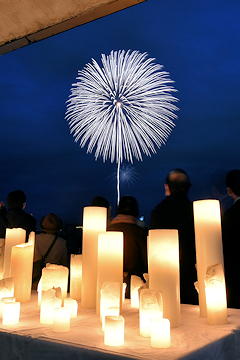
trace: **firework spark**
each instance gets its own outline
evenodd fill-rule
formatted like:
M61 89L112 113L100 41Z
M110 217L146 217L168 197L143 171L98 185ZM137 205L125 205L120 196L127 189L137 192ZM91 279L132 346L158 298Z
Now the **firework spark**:
M77 82L73 84L70 97L67 103L66 119L69 123L70 131L81 147L87 146L87 153L95 152L95 160L101 155L104 162L109 158L112 162L116 161L118 165L118 181L119 179L119 168L124 159L132 163L134 157L138 160L142 160L142 154L149 156L165 143L174 125L174 121L177 117L175 111L179 109L173 104L178 100L171 94L176 91L171 85L173 81L169 78L169 73L161 70L163 66L155 63L153 58L148 58L147 53L141 53L137 51L111 51L109 56L102 55L102 69L94 59L78 73Z

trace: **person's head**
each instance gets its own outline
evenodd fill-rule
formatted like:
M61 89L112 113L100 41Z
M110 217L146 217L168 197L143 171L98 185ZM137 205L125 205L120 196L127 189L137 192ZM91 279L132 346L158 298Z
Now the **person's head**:
M228 192L230 196L234 195L239 198L240 194L240 170L236 169L228 172L226 178L225 183L227 187Z
M40 222L40 228L43 232L52 234L56 233L60 230L61 230L63 226L63 222L62 221L57 215L53 213L49 213L48 215L43 216Z
M132 216L137 217L139 213L138 206L137 202L135 198L131 196L123 196L120 200L117 209L117 214L132 215Z
M107 207L105 208L109 209L109 205L110 207L108 200L106 198L99 196L95 196L97 197L94 197L91 203L91 207L92 206Z
M25 207L26 203L26 196L22 190L17 190L10 192L7 196L7 204L9 209L22 209Z
M168 175L165 181L165 191L166 195L169 195L174 193L175 192L182 191L186 193L187 194L188 193L191 186L190 180L189 177L185 171L181 169L173 169Z

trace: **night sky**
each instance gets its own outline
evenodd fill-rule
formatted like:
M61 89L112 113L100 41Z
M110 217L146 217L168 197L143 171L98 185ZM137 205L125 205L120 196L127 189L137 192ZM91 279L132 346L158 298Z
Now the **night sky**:
M116 181L115 176L117 165L108 161L104 164L100 157L96 162L93 154L86 154L86 148L81 148L75 143L65 119L66 103L78 72L93 58L100 64L101 54L110 54L111 50L135 50L145 52L170 73L170 78L175 81L174 86L178 91L175 95L179 100L176 124L166 144L151 157L144 156L142 162L135 161L132 165L124 162L125 178L121 184L121 195L133 195L139 203L140 214L144 215L148 225L151 211L164 197L163 183L168 172L174 168L182 168L189 174L192 184L189 196L191 200L212 198L211 177L216 170L223 169L227 171L240 167L239 153L240 83L240 2L236 0L223 1L161 0L148 0L148 1L42 41L1 56L0 60L1 156L1 176L0 199L6 203L6 197L9 192L21 188L27 196L26 211L33 214L38 223L42 216L50 212L54 212L61 217L63 221L81 223L83 207L90 205L92 198L97 195L107 197L114 210L116 203Z

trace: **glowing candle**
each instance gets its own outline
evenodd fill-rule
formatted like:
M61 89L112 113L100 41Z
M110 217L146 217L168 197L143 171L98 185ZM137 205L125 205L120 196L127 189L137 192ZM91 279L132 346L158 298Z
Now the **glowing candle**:
M139 288L144 284L143 280L139 277L135 275L132 275L131 278L130 293L131 303L131 307L138 308L139 308Z
M15 246L25 242L26 235L26 231L23 229L19 228L15 228L11 229L7 228L6 230L5 243L4 258L3 277L4 278L10 277L11 258L12 246Z
M83 256L82 263L82 283L81 306L83 308L96 308L97 275L98 244L98 234L106 231L107 217L107 209L102 207L89 206L91 207L85 207L83 213L83 235L82 252Z
M206 289L205 288L206 296L207 314L207 318L208 324L213 325L223 325L228 323L227 314L227 307L226 290L224 272L221 264L217 264L212 266L208 267L205 281Z
M116 307L120 310L120 298L121 294L120 290L121 284L118 282L111 282L107 283L103 283L100 293L100 321L102 321L102 315L105 310L111 307Z
M154 348L167 348L171 346L170 327L170 322L169 320L164 318L162 319L156 318L158 319L152 319L151 322L151 346Z
M6 301L4 304L3 311L3 317L2 324L5 325L15 325L19 323L20 311L20 302L10 302Z
M11 275L14 279L14 295L17 301L24 302L30 301L31 295L32 280L33 258L33 245L28 243L24 243L12 247L11 266Z
M140 335L144 337L150 337L151 335L151 319L154 318L163 318L163 312L162 297L161 292L149 289L142 289L140 292L140 300L139 315L139 319Z
M201 200L193 202L195 232L196 253L199 297L200 316L207 317L206 299L205 290L205 279L207 268L214 264L221 263L224 269L222 243L221 224L220 205L218 200Z
M14 281L13 277L8 277L10 278L7 278L0 280L0 301L2 298L9 297L13 297L14 295Z
M180 291L179 268L179 255L178 232L177 230L149 230L149 262L148 266L149 272L149 288L156 290L161 291L163 300L163 317L170 320L171 327L178 327L180 324Z
M105 331L105 317L108 316L118 316L120 315L120 311L119 307L108 307L110 308L103 309L102 314L102 330Z
M100 233L98 237L98 253L97 276L97 292L96 313L100 316L100 306L101 290L104 283L109 282L113 282L118 283L118 293L113 294L118 297L118 300L120 308L120 312L121 314L122 302L122 295L123 273L123 232L118 232L108 231L110 232Z
M120 346L124 344L124 319L121 315L119 316L106 316L105 319L104 344L106 345L113 346Z
M71 298L65 298L64 301L64 307L69 309L70 311L70 316L71 318L75 318L77 317L78 309L78 304L76 300Z
M82 254L71 254L70 267L70 297L75 300L80 301L81 299L82 277Z
M126 291L127 285L126 283L123 283L122 296L122 302L126 301L125 300Z
M51 264L47 264L47 265L42 271L42 291L45 291L52 288L56 288L60 287L62 292L62 297L64 300L67 296L68 282L68 277L69 271L67 267L60 265Z
M60 299L56 297L41 302L40 313L40 323L43 324L53 324L54 309L58 307L61 307L61 303L62 303L61 299Z
M70 331L70 309L63 307L58 307L54 309L53 314L54 312L53 319L53 331L56 332L66 332Z
M5 302L15 302L16 300L16 298L12 297L4 297L6 298L2 298L0 302L0 318L4 317L3 316L3 310Z

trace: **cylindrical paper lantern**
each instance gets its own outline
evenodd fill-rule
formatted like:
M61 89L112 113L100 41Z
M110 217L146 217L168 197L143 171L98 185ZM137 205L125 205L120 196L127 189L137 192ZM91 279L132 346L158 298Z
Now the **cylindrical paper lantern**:
M170 329L170 324L169 320L164 318L162 319L156 318L158 319L152 319L151 322L151 346L154 348L167 348L171 346Z
M121 288L120 290L121 284L118 282L109 282L103 284L100 293L100 321L102 321L102 315L105 310L109 308L116 307L118 308L120 313L120 304Z
M105 331L105 317L108 316L118 316L120 315L120 311L119 307L110 307L105 309L104 309L102 313L102 330Z
M33 258L33 245L28 243L24 243L12 247L11 266L11 275L14 279L14 295L17 301L24 302L30 301L31 295L32 280Z
M151 335L151 319L154 318L163 318L163 311L162 296L160 291L157 291L149 289L142 289L140 292L140 298L139 315L139 319L140 335L144 337L150 337Z
M207 268L214 264L221 263L224 269L222 242L221 224L220 205L218 200L200 200L193 202L194 218L195 234L196 252L199 298L200 316L207 317L206 299L205 292L205 279Z
M124 318L121 316L107 316L106 315L105 320L104 342L105 345L112 346L120 346L124 344Z
M71 254L70 265L70 297L75 300L80 301L81 299L82 277L82 254Z
M120 312L121 314L122 302L122 295L123 273L123 233L119 232L109 231L110 232L100 233L98 237L98 253L97 276L97 294L96 313L100 316L100 307L101 289L104 283L108 283L112 282L119 283L119 294L114 294L115 296L119 296L119 302ZM115 304L111 306L116 306Z
M20 311L20 302L11 302L7 301L4 303L3 312L3 317L2 324L5 325L15 325L19 323Z
M49 299L41 303L40 314L40 323L43 324L53 324L54 309L58 307L61 307L61 303L62 303L61 299L55 297L51 299Z
M98 242L98 234L102 232L106 231L107 217L107 208L101 207L89 206L91 207L85 207L83 213L83 228L82 251L83 258L82 261L82 283L81 306L83 308L96 308L97 275Z
M15 302L16 300L16 298L12 297L4 297L6 298L2 298L0 302L0 318L4 317L3 316L3 312L4 304L7 302Z
M171 327L178 327L180 324L180 291L179 268L179 253L178 230L150 230L149 233L149 288L155 290L162 292L163 304L163 317L170 320Z
M130 293L131 303L131 307L138 308L139 308L139 288L144 284L143 280L139 277L135 275L133 275L131 276L130 287Z
M47 291L48 289L60 287L62 292L62 299L64 299L67 297L68 281L68 277L69 271L67 267L60 265L51 264L47 264L47 265L42 271L42 291Z
M70 311L70 316L71 318L75 318L77 317L78 309L78 303L75 299L69 298L65 298L64 301L64 307L69 309Z
M0 280L0 301L3 298L9 297L13 297L14 295L14 281L13 277L8 277L10 278L7 278Z
M11 258L12 246L15 246L25 242L26 235L26 231L24 229L20 228L15 228L11 229L7 228L6 230L5 241L4 260L3 274L3 278L11 277L10 276L11 268Z
M53 316L53 331L56 332L66 332L70 331L70 309L68 309L64 307L58 307L53 310L54 315Z

